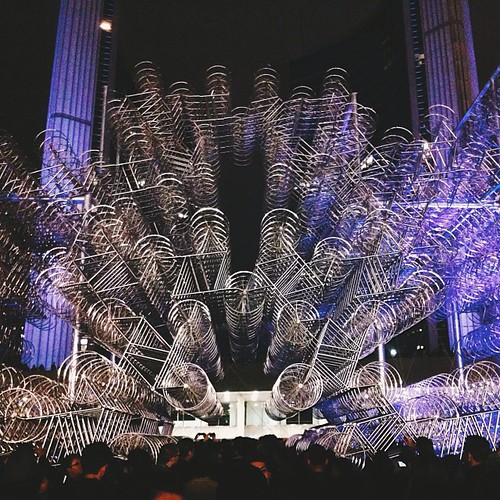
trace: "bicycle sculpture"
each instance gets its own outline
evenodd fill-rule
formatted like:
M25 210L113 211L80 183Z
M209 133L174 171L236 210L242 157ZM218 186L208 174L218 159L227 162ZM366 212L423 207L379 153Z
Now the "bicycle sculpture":
M406 129L388 129L379 144L372 144L377 114L359 103L344 71L336 68L327 72L321 91L298 87L287 100L279 96L279 75L268 67L257 72L250 105L232 109L230 74L222 65L208 69L205 89L198 93L181 81L164 90L159 72L150 62L137 67L137 94L109 100L108 115L120 160L106 162L98 151L76 158L67 140L54 130L44 133L42 172L33 171L6 133L0 140L1 244L0 291L2 314L42 324L51 313L112 354L113 361L96 352L75 352L60 365L57 381L41 376L27 376L6 365L0 371L0 440L4 449L23 441L41 441L51 456L80 449L93 439L107 440L122 454L138 443L155 453L169 437L174 409L208 420L220 417L222 409L213 384L224 376L220 338L227 337L231 359L236 362L255 361L259 348L266 347L263 371L276 380L266 408L269 417L279 420L311 407L329 422L289 441L303 448L320 441L342 456L358 457L388 448L403 435L429 435L443 453L459 449L466 434L473 430L498 443L500 397L499 368L492 359L499 353L500 222L497 192L499 184L499 77L497 71L458 126L447 108L434 108L429 115L429 141L413 137ZM397 372L384 362L362 364L363 358L430 315L440 319L460 312L475 313L481 322L457 343L466 362L459 370L404 387ZM219 181L227 169L256 168L264 169L265 185L258 255L253 269L231 269L230 228L220 200ZM20 331L0 325L3 350L20 350Z

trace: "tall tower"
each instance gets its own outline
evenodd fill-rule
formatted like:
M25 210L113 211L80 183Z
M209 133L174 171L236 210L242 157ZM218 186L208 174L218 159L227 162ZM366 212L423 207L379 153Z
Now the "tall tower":
M104 139L105 104L107 93L114 83L115 63L115 34L113 30L116 19L116 0L61 0L45 136L44 140L41 181L43 186L56 196L67 196L60 188L55 180L52 165L55 151L70 150L72 168L85 169L86 155L90 150L103 150L106 146ZM47 369L54 363L57 367L78 343L78 335L68 324L54 314L49 313L41 324L26 323L24 337L26 344L33 348L32 366L44 365Z
M448 116L451 126L456 126L461 118L472 104L479 92L468 0L406 0L404 4L412 119L413 132L415 136L431 140L429 129L433 130L432 123L427 123L429 110L435 106L442 105L450 109ZM462 366L459 338L479 325L476 315L456 312L448 321L450 344L455 347L457 365ZM433 322L428 321L430 338L437 335Z
M413 131L417 136L421 134L429 108L438 105L445 105L455 112L455 126L479 93L468 0L406 0L404 4L409 78L410 86Z

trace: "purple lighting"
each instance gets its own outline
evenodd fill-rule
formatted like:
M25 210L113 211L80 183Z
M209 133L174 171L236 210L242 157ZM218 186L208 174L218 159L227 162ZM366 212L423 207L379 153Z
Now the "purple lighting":
M6 202L13 221L0 243L23 256L20 274L32 266L36 273L32 288L20 289L26 312L32 298L42 314L50 311L115 359L114 363L93 351L77 351L63 361L57 386L80 423L87 419L87 404L102 417L85 439L119 440L135 430L128 416L137 414L136 399L141 403L141 428L149 429L170 418L173 411L183 411L209 422L221 416L222 408L214 386L224 375L224 355L237 362L256 361L259 349L264 350L263 372L275 380L265 411L270 418L281 421L311 407L329 422L325 430L309 433L302 446L316 439L328 441L340 455L359 456L387 448L404 434L431 436L444 452L459 446L467 429L477 429L498 439L499 367L486 357L497 354L499 218L498 204L492 195L498 183L498 154L490 139L498 134L496 87L491 83L455 130L446 108L433 108L434 140L413 139L407 130L387 130L380 146L372 143L376 113L360 105L340 71L329 71L319 96L300 88L287 100L278 95L278 73L266 67L255 76L253 98L247 107L230 110L229 72L218 65L207 70L205 93L195 93L183 81L164 91L158 70L148 62L138 66L138 93L109 101L109 118L121 156L116 163L88 154L77 161L68 143L60 142L50 170L54 183L37 184L22 161L12 163L14 147L7 139L1 145L0 183L22 202ZM474 312L484 323L455 345L476 362L405 388L398 373L383 361L363 366L363 361L380 347L428 317L444 317L454 313ZM233 273L230 228L219 193L221 171L233 168L252 168L261 157L266 181L257 260L252 269ZM37 227L45 237L40 259L29 260L30 245L17 249L14 236L25 227ZM17 415L8 414L12 443L20 440ZM87 203L76 212L64 201L85 197ZM50 413L47 404L33 432L39 432ZM11 398L22 397L23 391L7 381ZM52 446L62 448L66 432L57 427L59 441ZM67 411L65 406L53 420L56 427ZM91 380L105 393L90 394ZM58 232L57 244L47 236Z

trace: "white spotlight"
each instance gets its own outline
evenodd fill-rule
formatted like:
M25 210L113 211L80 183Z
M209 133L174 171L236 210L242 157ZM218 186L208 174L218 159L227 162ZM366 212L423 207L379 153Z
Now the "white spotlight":
M110 32L112 29L112 25L110 21L106 20L102 20L99 26L103 31Z

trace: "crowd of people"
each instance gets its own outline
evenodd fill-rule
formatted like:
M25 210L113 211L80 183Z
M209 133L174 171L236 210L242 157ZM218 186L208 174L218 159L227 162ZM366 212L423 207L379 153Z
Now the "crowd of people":
M302 451L285 445L284 441L273 435L266 435L259 438L240 437L220 440L211 435L201 440L182 438L161 446L156 461L148 450L140 448L130 449L125 457L115 456L106 442L93 442L84 447L81 454L70 454L53 463L44 458L43 451L25 442L4 456L0 464L0 498L7 500L102 500L250 500L336 499L347 498L354 500L371 497L407 500L480 499L495 498L500 470L500 456L483 436L471 435L466 438L463 450L457 455L437 456L431 439L422 437L402 443L396 452L380 451L360 462L340 457L317 443Z

